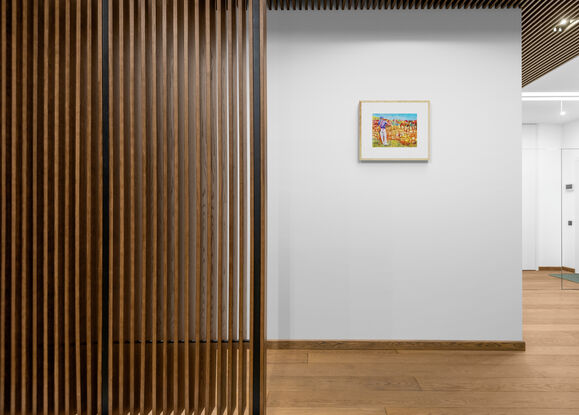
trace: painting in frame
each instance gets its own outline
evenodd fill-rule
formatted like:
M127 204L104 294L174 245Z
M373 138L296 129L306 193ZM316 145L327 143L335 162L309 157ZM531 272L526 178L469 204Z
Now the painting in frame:
M387 161L391 160L428 161L430 157L430 100L420 101L360 101L359 112L359 160L364 161Z

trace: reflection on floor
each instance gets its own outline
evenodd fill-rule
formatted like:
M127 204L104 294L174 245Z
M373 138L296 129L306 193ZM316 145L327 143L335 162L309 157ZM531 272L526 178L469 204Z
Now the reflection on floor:
M575 283L579 283L579 274L565 272L561 272L559 273L551 273L549 274L550 276L562 279L566 281L570 281ZM579 289L579 286L575 287L570 286L564 288L568 289Z
M549 271L523 273L524 338L527 343L527 352L353 351L286 351L272 350L268 352L268 415L379 415L579 415L579 291L562 291L560 280L549 276Z

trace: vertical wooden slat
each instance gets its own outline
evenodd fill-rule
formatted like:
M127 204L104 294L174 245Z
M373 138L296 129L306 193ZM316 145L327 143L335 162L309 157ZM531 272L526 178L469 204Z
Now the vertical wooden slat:
M249 156L250 162L249 173L250 189L249 187L250 198L249 209L250 207L249 223L251 231L249 233L250 246L249 249L249 274L250 289L249 312L250 329L249 342L249 357L248 368L250 383L248 405L250 413L254 414L253 385L253 381L255 374L253 368L253 360L255 344L254 333L255 303L254 288L254 270L255 272L254 259L255 251L254 244L255 232L255 179L254 156L255 124L254 121L255 112L254 102L254 73L255 69L254 64L254 8L255 2L260 0L248 0L248 20L249 54L250 69L249 78L249 97L250 101L249 110ZM300 1L300 10L301 8L301 0Z
M27 413L28 409L27 404L27 389L28 383L27 374L28 334L27 326L28 318L28 232L28 146L29 139L28 134L28 43L28 1L21 2L22 15L21 26L22 31L21 56L21 68L22 72L21 85L21 135L20 140L22 145L21 162L21 233L20 237L21 257L20 261L21 279L21 325L20 329L21 337L20 343L21 371L21 413Z
M43 269L42 273L43 281L43 375L43 414L48 415L49 407L49 380L48 376L49 370L48 352L49 334L48 301L49 277L48 271L49 259L48 249L49 243L48 224L49 204L49 183L48 179L49 173L49 133L48 129L49 109L48 95L49 75L48 67L49 59L49 2L44 2L43 28L44 26L43 80L43 183L43 252L42 256L43 260Z
M261 86L261 98L259 102L260 108L260 137L261 143L260 148L261 152L259 161L260 167L260 187L261 193L260 226L259 230L260 234L260 271L259 275L260 281L260 291L255 293L259 296L260 311L257 317L259 321L260 330L259 335L255 340L260 343L259 386L260 404L259 409L259 413L265 413L266 409L266 384L267 356L265 343L266 335L266 273L267 269L266 265L267 245L267 84L266 80L267 76L266 39L267 28L266 11L266 5L264 0L260 0L260 69L259 78Z
M235 386L233 376L233 302L234 254L234 238L230 237L235 234L234 210L235 206L233 197L235 186L233 162L233 150L234 144L233 140L235 124L234 111L234 92L235 88L234 84L233 35L233 5L232 0L228 0L227 8L228 14L227 34L228 64L228 114L229 118L228 145L228 214L229 218L228 247L228 314L227 374L227 415L233 414L233 390Z
M212 239L213 235L212 210L212 161L211 118L211 5L206 1L204 9L205 13L205 20L204 24L205 32L205 103L205 132L206 167L206 190L207 195L206 208L207 216L206 231L207 235L206 248L206 282L205 289L206 293L205 312L206 321L205 374L205 404L206 414L211 412L212 391L211 344L212 333L211 331L212 301L212 287L213 269L212 250L213 246Z
M5 293L6 285L6 253L8 245L6 228L7 224L6 217L6 203L7 189L6 170L7 159L6 155L7 151L7 140L6 131L7 127L6 106L7 61L6 60L8 27L7 29L7 1L2 1L0 5L0 106L0 125L1 155L0 176L1 180L0 205L1 227L0 244L4 248L0 250L0 414L4 414L6 409L5 406L6 399L5 395L6 379L6 315L7 309Z
M140 63L141 69L140 86L140 99L141 106L139 116L139 122L141 126L141 135L140 140L141 144L142 178L142 211L141 222L142 236L141 269L140 283L142 287L141 298L141 327L140 338L141 342L140 361L140 393L139 408L142 414L145 408L146 362L146 333L147 311L147 260L148 256L147 245L147 176L148 155L147 150L147 118L146 113L147 109L146 70L146 4L145 0L140 0L140 12L139 16L140 30Z
M76 37L75 64L75 102L74 106L75 116L75 141L74 148L75 154L74 195L75 199L74 206L74 250L75 254L74 265L75 307L75 358L76 380L76 410L77 414L82 414L81 371L80 332L80 247L80 185L81 181L80 176L80 151L81 145L80 136L81 132L80 123L80 96L81 82L80 78L81 70L81 50L80 46L81 30L81 2L76 2L76 24L75 33Z
M162 307L163 321L163 340L162 363L162 398L164 415L168 410L168 369L167 365L168 357L168 343L169 339L168 324L168 257L168 234L169 196L168 189L169 185L168 180L168 123L169 119L168 108L167 79L168 75L167 66L167 6L166 1L162 1L162 23L161 32L162 52L161 61L162 73L161 77L162 81L162 144L163 166L162 175L163 201L162 224L162 266L163 288L163 303Z
M229 9L228 45L229 53L229 171L229 281L228 286L229 290L228 319L228 368L229 374L228 413L233 413L236 403L235 399L237 386L236 381L236 370L235 366L236 354L234 347L235 325L237 314L235 298L236 294L237 272L237 260L238 250L236 234L238 225L237 206L238 185L237 166L237 74L238 65L237 56L236 27L237 23L234 9L236 5L229 0Z
M118 290L119 296L119 322L118 326L119 332L118 345L118 386L119 414L124 415L124 395L125 373L124 369L125 333L125 262L126 258L125 249L125 93L125 81L124 83L125 63L124 28L125 19L124 12L124 1L118 1L118 28L119 32L118 36L119 60L119 135L118 140L119 162L118 168L119 184L119 222L118 226L119 232L119 286Z
M60 358L59 354L60 344L60 277L60 232L56 232L60 228L59 215L60 184L60 78L60 2L55 2L55 9L54 28L55 32L54 75L54 164L54 219L53 224L54 244L53 263L54 285L54 364L53 368L54 372L54 414L60 413Z
M135 322L136 318L135 297L135 248L135 216L136 211L135 192L136 157L135 124L135 35L135 9L134 0L130 0L129 3L129 137L129 157L129 176L130 180L129 189L128 211L130 216L129 253L130 286L129 289L130 295L129 302L129 334L130 338L129 351L129 371L128 375L129 387L129 410L131 415L133 415L135 410Z
M114 108L114 99L113 70L114 66L113 19L113 8L114 2L109 2L108 7L108 45L103 45L103 47L107 47L109 52L109 65L108 72L110 77L108 81L109 103L109 199L109 230L115 229L114 212L115 199L114 195L115 171L114 155L115 151ZM116 276L114 272L114 254L115 250L114 237L112 230L109 234L109 279L108 292L109 303L108 318L108 329L111 333L108 338L108 411L114 414L113 404L114 398L113 380L114 376L113 342L114 338L114 285Z
M222 402L225 395L223 377L223 276L224 268L223 264L224 254L224 200L225 184L224 179L226 152L226 146L223 136L224 110L226 103L222 95L224 91L222 86L223 82L223 69L226 67L223 64L223 55L226 49L222 47L222 31L226 25L222 25L223 9L223 1L217 0L216 25L215 29L216 39L215 43L216 47L215 55L216 57L215 72L216 80L216 122L218 147L217 176L216 180L217 188L217 198L218 208L217 223L218 227L217 246L217 342L217 352L216 367L217 379L216 402L217 413L222 414Z
M11 368L10 391L10 414L16 414L16 364L17 360L16 345L16 280L16 246L18 227L17 216L17 191L16 193L17 179L17 122L18 118L16 92L17 85L15 73L17 66L17 22L18 0L13 0L12 4L11 49L12 54L10 99L11 101L11 191L11 198L11 260L10 265L11 273L10 277L11 281L11 334L10 338L11 342L10 349Z
M239 345L238 368L239 377L238 384L239 389L238 400L239 413L244 413L245 401L245 392L246 374L244 345L245 333L245 286L246 257L245 244L247 235L246 224L246 178L247 154L246 131L247 126L246 122L247 114L246 108L247 104L246 89L246 49L247 43L245 17L245 6L241 0L242 4L238 9L238 24L239 76L239 110L240 114L239 119L239 185L240 189L239 206L239 289L238 312L239 324L238 331Z
M189 154L190 150L189 141L189 39L189 0L183 0L183 49L184 53L183 64L183 89L184 93L183 97L184 129L183 135L184 139L184 187L185 191L184 200L184 207L185 211L184 218L184 267L183 271L184 279L184 334L185 342L184 365L184 406L186 415L191 414L190 399L190 319L189 315L190 311L190 288L189 284L190 278L190 220L190 197Z
M174 221L173 226L173 263L174 267L173 272L173 301L174 305L173 326L173 409L176 412L179 408L179 309L179 295L180 291L179 276L179 230L181 225L179 219L179 87L178 66L179 58L178 31L179 27L178 10L178 1L174 0L172 4L173 8L173 57L172 61L173 77L172 81L173 85L173 165L173 215Z
M32 54L33 64L32 70L33 74L32 84L33 88L32 103L32 183L32 282L32 348L31 371L32 393L31 411L35 415L38 411L38 305L38 44L39 40L38 35L39 28L38 15L38 1L34 0L33 5L33 50Z
M151 51L152 61L151 68L152 72L151 79L152 86L151 90L152 94L152 144L152 153L150 158L152 165L152 205L152 230L151 239L152 245L151 249L152 261L152 366L151 380L152 384L152 411L153 415L157 415L157 349L158 329L157 325L158 321L157 314L158 306L157 289L159 273L158 266L158 240L157 236L158 220L158 153L157 104L157 52L156 41L157 37L156 12L156 0L151 0Z
M201 270L201 231L202 227L201 190L201 137L200 133L201 111L200 112L201 99L199 90L200 86L200 33L199 26L200 20L199 15L200 9L199 4L199 0L195 0L194 21L194 44L195 56L194 60L195 86L195 179L195 194L196 206L195 210L196 224L196 237L195 274L196 278L195 319L195 365L194 394L194 407L196 415L201 414L202 409L200 401L201 399L201 375L200 371L201 363L201 282L202 275Z
M86 46L86 95L87 99L86 108L86 129L85 133L86 139L86 208L85 227L86 239L85 262L86 266L85 270L86 306L86 386L86 399L87 415L91 415L92 411L92 383L93 379L92 362L92 247L93 236L92 229L92 122L92 82L92 7L90 0L87 0L86 7L86 31L87 35ZM97 237L96 245L101 245L101 240Z
M103 175L104 171L103 136L103 74L102 65L99 61L97 67L98 125L98 172L99 176L98 193L98 231L97 233L99 242L98 247L98 275L103 276L103 246L104 242L103 233L103 217L104 179ZM102 376L103 368L103 348L109 345L103 345L103 314L101 310L103 306L103 278L98 278L98 314L97 367L97 413L102 415L103 409L102 404L103 400L102 393L103 393L102 386L104 381ZM103 58L103 19L102 0L97 0L97 58L100 62Z
M69 415L71 402L70 395L70 309L70 197L70 178L71 174L70 167L71 140L70 133L70 109L71 105L70 98L70 39L71 33L70 22L71 18L70 9L70 0L66 0L65 5L65 81L64 85L65 89L65 121L64 130L65 145L64 164L65 172L64 207L64 317L64 364L65 386L64 404L65 414Z

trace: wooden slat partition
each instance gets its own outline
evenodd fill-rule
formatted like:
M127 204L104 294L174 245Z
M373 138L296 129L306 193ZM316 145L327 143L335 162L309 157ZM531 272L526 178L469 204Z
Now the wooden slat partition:
M256 161L264 164L265 123L258 126L262 151L254 154L250 116L266 111L264 81L260 83L259 108L254 110L250 77L253 73L250 51L251 6L259 5L261 47L258 53L262 70L258 77L264 79L265 1L227 0L126 0L111 3L109 55L111 59L111 114L110 153L112 185L110 222L111 274L111 362L112 413L167 413L171 412L232 414L254 413L250 405L252 365L250 319L254 317L249 306L250 270L263 274L266 269L250 267L254 247L249 243L255 229L259 229L261 241L265 240L264 223L252 221L254 212L249 207L251 182L250 165ZM264 212L265 192L261 192L259 207ZM261 243L260 258L265 258Z
M0 414L123 414L127 413L246 414L265 413L264 351L265 225L265 122L265 0L7 0L0 3ZM259 394L253 392L254 379L259 379ZM255 281L263 287L255 294Z
M101 0L13 0L1 2L0 38L1 46L0 112L1 161L0 348L0 413L54 413L71 412L92 414L97 412L98 351L100 347L98 318L101 304L99 293L100 258L98 253L103 244L99 223L102 194L98 192L103 176L98 152L102 144L99 114L103 102L95 62L102 62L101 51L93 46L97 44L102 23Z

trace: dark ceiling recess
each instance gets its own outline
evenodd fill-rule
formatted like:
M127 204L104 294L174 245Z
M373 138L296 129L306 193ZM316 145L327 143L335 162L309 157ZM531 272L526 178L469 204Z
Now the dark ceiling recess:
M401 9L505 9L522 8L522 86L528 84L566 62L579 55L579 25L562 32L556 32L552 29L563 19L579 19L579 0L268 0L269 8L273 10L338 10Z

